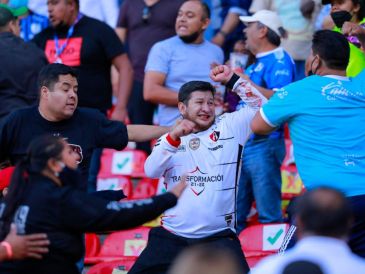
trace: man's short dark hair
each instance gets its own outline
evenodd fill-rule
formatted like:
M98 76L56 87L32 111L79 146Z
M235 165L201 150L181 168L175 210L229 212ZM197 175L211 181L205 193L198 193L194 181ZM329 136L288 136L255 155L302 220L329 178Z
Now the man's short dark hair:
M210 9L208 5L204 2L200 1L201 3L201 4L203 11L203 16L204 18L202 19L210 19L211 15Z
M348 234L352 219L352 213L350 205L342 193L334 189L326 187L321 187L314 190L307 192L302 196L298 198L295 204L295 211L301 227L300 228L303 232L321 236L341 238Z
M194 1L199 2L202 8L203 14L203 15L202 19L204 20L205 19L209 19L211 16L210 8L209 7L206 3L201 0L191 0L189 1Z
M181 86L181 87L178 94L178 101L187 104L191 97L191 93L198 91L207 92L211 92L214 97L215 91L215 87L214 89L213 85L208 82L202 81L190 81Z
M2 28L6 26L9 22L17 19L9 9L5 7L1 6L0 7L0 28Z
M349 44L345 36L340 33L334 31L328 30L321 30L314 33L312 43L312 50L314 55L318 54L320 58L324 61L327 67L331 69L342 70L346 70L349 62L350 55L350 51Z
M54 84L59 81L59 76L62 75L67 75L69 74L77 79L77 75L76 71L72 68L63 64L53 63L54 64L49 64L42 68L39 74L38 79L38 83L39 91L43 85L50 89L53 89Z
M324 273L320 267L316 263L309 261L301 260L297 260L299 261L294 261L290 263L286 266L285 267L282 273L283 274L309 274L307 273L314 274L324 274Z

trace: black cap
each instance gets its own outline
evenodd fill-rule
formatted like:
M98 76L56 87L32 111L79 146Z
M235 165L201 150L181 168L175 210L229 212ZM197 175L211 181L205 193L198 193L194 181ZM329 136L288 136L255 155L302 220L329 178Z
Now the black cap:
M5 26L11 21L17 18L11 11L11 10L3 6L0 6L0 27L4 27Z

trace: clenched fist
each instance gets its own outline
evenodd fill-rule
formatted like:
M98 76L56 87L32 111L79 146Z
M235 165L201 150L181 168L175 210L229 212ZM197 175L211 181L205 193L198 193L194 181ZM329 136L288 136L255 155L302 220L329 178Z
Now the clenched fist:
M212 69L211 68L210 77L211 79L216 82L221 82L219 83L225 84L229 81L233 74L233 72L229 66L225 65L220 65L218 66L217 66Z
M189 120L185 119L184 119L175 124L175 125L172 129L169 134L172 139L174 140L178 140L180 137L185 136L193 132L195 128L195 123Z

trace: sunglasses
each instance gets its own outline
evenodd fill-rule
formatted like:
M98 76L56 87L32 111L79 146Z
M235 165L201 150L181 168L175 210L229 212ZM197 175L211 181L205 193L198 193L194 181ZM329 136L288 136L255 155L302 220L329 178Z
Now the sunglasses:
M149 6L145 6L142 11L142 19L143 23L148 23L149 19L150 19L151 15L150 7Z

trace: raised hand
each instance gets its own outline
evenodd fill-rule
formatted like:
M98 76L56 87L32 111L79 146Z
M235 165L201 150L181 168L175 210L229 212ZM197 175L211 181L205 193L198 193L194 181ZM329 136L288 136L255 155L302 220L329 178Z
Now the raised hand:
M170 190L170 192L174 194L177 198L179 198L185 189L187 185L186 180L186 175L184 175L181 177L181 181Z
M225 84L229 81L233 74L233 72L229 66L225 65L220 65L211 69L210 76L211 79L216 82L221 82L219 83Z

